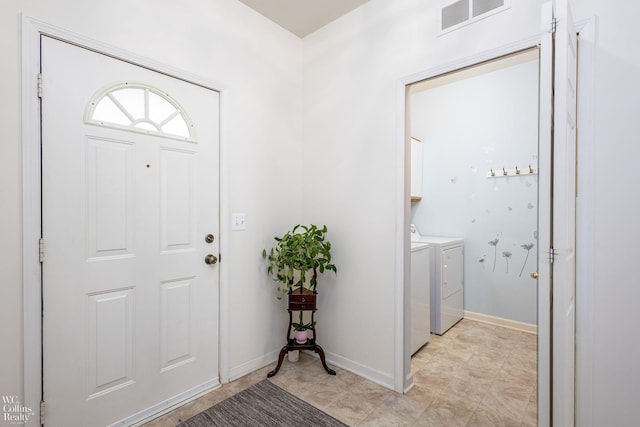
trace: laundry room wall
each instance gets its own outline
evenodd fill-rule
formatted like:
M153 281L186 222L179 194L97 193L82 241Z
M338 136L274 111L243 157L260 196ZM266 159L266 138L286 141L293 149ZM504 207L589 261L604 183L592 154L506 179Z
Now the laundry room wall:
M538 52L534 51L475 68L475 76L461 71L459 79L451 76L433 80L443 82L429 89L414 84L410 107L412 135L422 141L422 200L412 203L412 220L422 235L454 236L464 238L464 306L466 311L535 325L537 321L537 283L529 274L537 269L537 175L503 176L502 168L513 171L516 166L524 172L537 167L538 141ZM491 170L495 171L496 177L486 177ZM513 63L519 59L525 63Z

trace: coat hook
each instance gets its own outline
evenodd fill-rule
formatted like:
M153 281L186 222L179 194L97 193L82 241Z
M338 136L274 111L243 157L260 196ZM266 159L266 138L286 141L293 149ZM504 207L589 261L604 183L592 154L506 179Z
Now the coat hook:
M516 164L515 168L515 172L517 176L518 175L520 174L520 170L518 168Z
M532 174L534 173L533 168L532 169L531 165L529 165L529 173Z
M491 169L490 168L490 173L493 178L495 176L495 172Z
M507 176L508 174L504 167L502 168L503 172L503 176Z

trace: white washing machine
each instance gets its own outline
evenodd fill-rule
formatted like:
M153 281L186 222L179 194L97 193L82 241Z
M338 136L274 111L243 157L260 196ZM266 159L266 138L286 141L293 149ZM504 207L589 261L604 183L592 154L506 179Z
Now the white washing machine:
M411 275L410 279L411 287L411 355L415 353L429 341L431 328L430 323L430 277L431 249L427 243L411 243Z
M436 334L441 335L463 318L464 309L463 304L464 283L463 270L464 244L461 238L435 236L422 236L412 233L412 242L427 243L431 249L430 278L431 293L430 298L431 324L431 332Z

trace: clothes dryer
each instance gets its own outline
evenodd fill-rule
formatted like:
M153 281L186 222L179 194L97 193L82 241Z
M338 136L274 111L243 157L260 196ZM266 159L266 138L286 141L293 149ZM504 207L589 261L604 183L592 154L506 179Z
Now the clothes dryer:
M464 291L463 263L464 259L464 244L463 239L454 237L430 236L419 236L412 235L412 242L418 242L427 243L431 249L430 281L431 285L431 296L430 300L431 306L431 332L440 335L444 333L463 318L464 309L463 305Z

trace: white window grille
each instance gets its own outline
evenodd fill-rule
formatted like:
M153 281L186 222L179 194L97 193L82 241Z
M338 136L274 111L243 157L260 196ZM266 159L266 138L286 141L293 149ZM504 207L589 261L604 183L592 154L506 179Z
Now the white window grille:
M115 128L195 142L193 126L187 115L180 105L167 94L158 89L139 83L125 82L110 86L96 94L88 105L85 115L85 122L96 125Z

